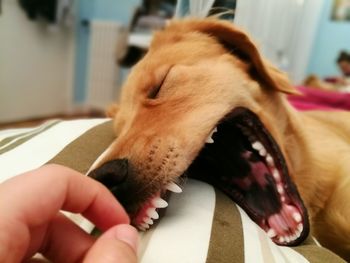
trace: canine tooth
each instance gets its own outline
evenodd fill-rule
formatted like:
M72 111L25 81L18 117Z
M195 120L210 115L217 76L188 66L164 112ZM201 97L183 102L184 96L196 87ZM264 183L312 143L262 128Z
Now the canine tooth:
M267 231L267 233L268 237L272 238L276 236L277 234L275 230L271 228Z
M292 214L292 215L294 219L297 223L300 223L302 219L301 215L298 213L296 212Z
M182 190L178 185L173 182L169 183L166 187L166 189L175 193L181 193L182 191Z
M207 137L206 142L207 143L214 143L214 141L212 137L215 132L217 132L217 127L215 127L211 132L209 136Z
M252 144L252 148L258 151L259 151L265 147L258 141L256 141Z
M210 144L215 142L214 141L211 137L210 137L208 137L205 142Z
M285 236L284 238L287 243L291 242L290 241L290 237L289 236Z
M152 200L152 204L157 208L164 208L168 206L168 203L166 201L159 197L157 197Z
M153 224L153 220L150 218L146 217L143 219L144 223L148 223L146 224L152 225Z
M269 154L267 154L266 158L265 158L267 163L270 167L274 167L274 161L271 155Z
M285 238L282 236L279 237L279 242L282 243L286 242L285 241Z
M155 209L156 208L150 208L148 209L147 209L146 213L150 218L157 219L159 218L159 216Z

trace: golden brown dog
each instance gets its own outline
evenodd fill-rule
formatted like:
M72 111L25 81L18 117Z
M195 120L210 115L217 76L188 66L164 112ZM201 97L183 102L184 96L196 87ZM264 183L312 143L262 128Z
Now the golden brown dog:
M181 21L173 21L163 31L156 33L148 53L134 68L125 83L119 105L113 107L110 111L114 118L114 127L117 138L96 163L91 175L107 185L127 209L135 225L142 229L148 228L158 216L157 211L168 204L162 199L167 190L181 193L180 182L183 174L208 181L224 191L242 206L254 221L261 226L276 243L283 245L297 245L309 234L308 218L310 218L313 233L322 244L350 260L350 160L350 112L297 112L286 101L285 94L297 93L284 75L263 59L248 36L230 23L209 19L200 20L190 19Z

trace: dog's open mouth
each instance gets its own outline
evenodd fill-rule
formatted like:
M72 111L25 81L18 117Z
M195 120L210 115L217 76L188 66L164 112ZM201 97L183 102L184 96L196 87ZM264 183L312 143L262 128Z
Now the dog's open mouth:
M296 245L305 239L309 231L308 216L305 208L295 186L289 176L285 160L277 144L257 116L249 110L244 108L237 108L224 118L213 131L208 138L204 147L198 156L188 169L188 175L208 181L226 193L243 208L256 223L267 232L268 236L276 243L282 245Z
M188 176L206 181L223 191L245 210L250 217L262 228L275 243L282 245L297 245L307 237L309 230L308 215L303 203L295 186L291 180L284 157L278 145L256 114L245 108L238 107L224 117L212 131L205 142L201 151L185 172ZM181 193L182 189L172 181L146 201L137 210L130 214L133 224L141 230L145 230L149 228L167 206L167 196L169 192Z

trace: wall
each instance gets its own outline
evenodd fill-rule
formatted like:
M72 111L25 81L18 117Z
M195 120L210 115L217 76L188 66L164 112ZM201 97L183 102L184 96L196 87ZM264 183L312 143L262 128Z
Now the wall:
M2 4L2 13L0 16L0 34L1 38L0 45L0 122L5 122L28 118L44 116L60 113L67 109L71 100L72 82L72 67L74 39L71 31L58 28L55 31L49 28L43 23L32 22L28 20L25 14L18 5L17 1L11 0L4 0Z
M275 65L287 73L292 81L296 84L300 83L305 77L309 61L310 53L312 49L313 41L317 30L319 18L322 10L323 2L318 0L245 0L243 1L238 1L234 23L248 31L253 37L262 53Z
M332 7L332 1L328 0L323 0L324 4L320 19L316 36L314 41L313 50L310 60L309 65L307 70L309 74L313 73L318 75L322 77L336 75L340 74L336 65L335 61L337 57L340 50L344 49L350 51L350 22L337 22L330 20Z
M136 7L140 5L141 0L116 1L114 0L77 0L77 22L76 29L77 27L76 44L76 54L75 71L76 73L74 83L74 101L79 104L84 103L87 95L87 66L89 62L88 54L90 46L90 29L88 25L82 23L82 21L101 20L117 21L124 25L128 26L131 18L136 9Z

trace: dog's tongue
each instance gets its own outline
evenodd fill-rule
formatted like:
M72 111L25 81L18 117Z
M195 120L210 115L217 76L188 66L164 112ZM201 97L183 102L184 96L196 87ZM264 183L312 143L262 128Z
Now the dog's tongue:
M268 168L266 164L259 159L254 153L247 150L242 153L242 157L250 164L250 170L247 174L243 175L241 175L237 178L238 177L234 177L233 180L242 190L249 190L253 184L257 184L258 186L262 188L266 188L269 183L268 178L270 175L271 177L271 172Z
M279 199L279 195L276 188L276 183L272 177L271 172L267 166L260 158L257 154L246 149L241 155L249 164L249 169L247 173L232 177L232 183L237 187L244 197L245 201L254 209L255 213L263 217L269 216L276 213L280 211L281 207L281 203Z

